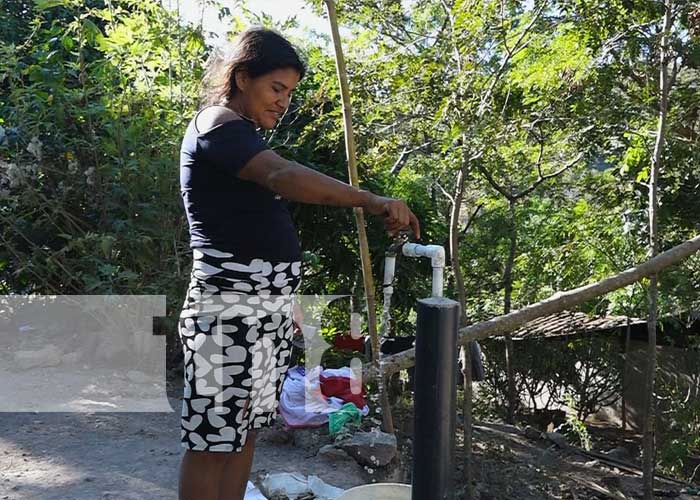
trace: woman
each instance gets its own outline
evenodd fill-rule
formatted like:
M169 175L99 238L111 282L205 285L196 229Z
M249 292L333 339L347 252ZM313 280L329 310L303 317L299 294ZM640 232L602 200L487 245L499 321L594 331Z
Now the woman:
M301 253L294 226L284 200L341 207L362 207L371 214L383 216L385 227L390 233L410 225L419 236L419 222L404 202L358 189L276 155L256 132L256 128L272 129L287 110L293 92L306 70L292 45L274 31L253 27L240 35L230 56L217 65L217 71L205 81L205 105L189 123L181 148L181 191L189 224L193 262L192 276L180 321L180 334L185 355L185 389L182 412L182 444L186 449L180 472L180 500L242 499L252 463L256 430L272 424L291 346L292 326L290 297L299 286Z

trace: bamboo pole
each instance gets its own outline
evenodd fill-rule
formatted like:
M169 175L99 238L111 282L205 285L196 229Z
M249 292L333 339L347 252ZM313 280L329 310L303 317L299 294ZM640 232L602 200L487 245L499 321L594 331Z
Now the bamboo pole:
M324 0L328 12L335 53L335 58L338 78L340 86L343 109L345 140L349 179L352 186L359 188L359 182L356 161L356 149L352 121L352 109L346 67L339 32L334 0ZM360 207L354 207L354 211L357 228L368 317L368 328L372 349L372 364L379 374L381 373L379 340L377 330L376 306L371 261L365 225L364 210ZM380 403L384 431L393 435L394 431L391 410L386 389L386 377L380 376L378 380Z

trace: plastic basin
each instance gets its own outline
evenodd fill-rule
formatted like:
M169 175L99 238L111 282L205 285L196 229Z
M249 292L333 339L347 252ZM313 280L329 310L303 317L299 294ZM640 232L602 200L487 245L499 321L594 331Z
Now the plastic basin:
M356 487L348 490L339 497L338 500L411 500L411 486L406 484L392 483L381 483L377 484L373 484Z

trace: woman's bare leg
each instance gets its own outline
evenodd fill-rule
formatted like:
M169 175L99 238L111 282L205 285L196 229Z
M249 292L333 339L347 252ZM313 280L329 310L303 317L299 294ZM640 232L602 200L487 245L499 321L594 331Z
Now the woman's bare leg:
M253 461L255 447L256 431L248 431L245 447L238 453L229 453L223 469L219 493L218 500L243 500Z
M179 500L243 500L252 465L255 446L255 431L250 431L244 448L239 452L224 452L186 451L181 464L179 482Z
M179 500L218 500L220 484L225 463L232 453L197 451L186 450L181 463L179 481Z

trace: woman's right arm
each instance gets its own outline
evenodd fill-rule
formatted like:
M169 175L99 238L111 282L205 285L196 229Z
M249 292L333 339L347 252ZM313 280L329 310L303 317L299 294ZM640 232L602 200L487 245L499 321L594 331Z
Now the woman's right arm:
M291 201L342 207L362 207L372 214L385 216L385 228L392 233L410 225L416 237L420 239L420 227L417 218L403 201L376 195L368 191L358 189L338 180L297 163L286 160L271 150L265 150L252 157L238 173L239 178L257 183Z

